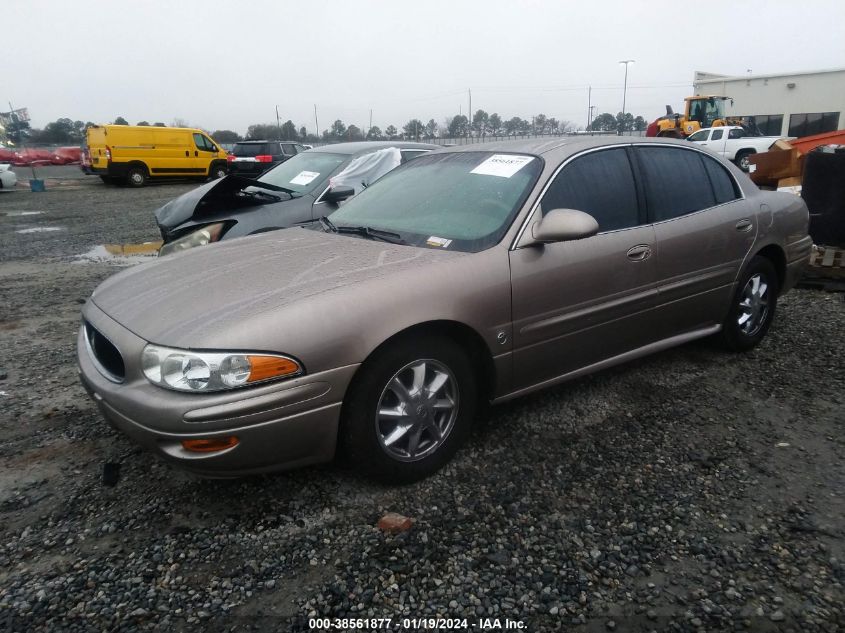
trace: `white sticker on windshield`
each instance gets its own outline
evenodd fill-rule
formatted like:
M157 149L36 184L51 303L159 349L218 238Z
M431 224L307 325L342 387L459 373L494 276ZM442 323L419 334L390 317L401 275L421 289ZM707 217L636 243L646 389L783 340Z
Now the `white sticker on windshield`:
M305 171L301 171L297 176L290 180L290 184L298 185L302 185L302 186L310 184L312 181L320 175L319 172Z
M431 236L426 241L427 245L431 246L435 246L443 248L447 248L451 244L452 240L435 236Z
M473 169L470 173L510 178L524 166L533 160L533 157L502 154L495 154Z

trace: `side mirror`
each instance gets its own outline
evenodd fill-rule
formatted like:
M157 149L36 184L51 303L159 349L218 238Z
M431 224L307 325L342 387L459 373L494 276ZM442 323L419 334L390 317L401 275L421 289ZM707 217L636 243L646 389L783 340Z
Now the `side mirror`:
M333 187L327 190L323 196L323 201L335 203L343 201L355 195L355 192L353 188L344 186L336 186L338 187Z
M595 235L599 230L598 222L590 215L582 211L571 209L552 209L543 218L532 226L532 236L537 243L550 243L582 239Z

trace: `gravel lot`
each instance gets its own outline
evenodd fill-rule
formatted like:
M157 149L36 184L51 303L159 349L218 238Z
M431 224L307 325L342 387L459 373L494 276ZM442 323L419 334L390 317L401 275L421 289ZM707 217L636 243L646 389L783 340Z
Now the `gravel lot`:
M481 630L485 618L520 621L528 631L845 631L845 460L844 295L798 289L783 297L769 337L750 355L727 355L706 342L689 345L495 408L450 467L429 480L399 489L376 486L338 465L234 481L203 481L173 469L140 452L103 422L78 382L73 356L80 305L98 283L134 258L79 258L101 244L139 243L159 239L151 211L194 184L155 185L139 190L107 187L93 178L75 185L0 194L0 554L0 629L12 631L137 631L309 630L309 617L392 618L392 629L403 630L403 618L466 617L468 630ZM398 512L415 520L412 530L392 536L374 526L385 512ZM118 484L104 486L102 475L104 462L121 462Z

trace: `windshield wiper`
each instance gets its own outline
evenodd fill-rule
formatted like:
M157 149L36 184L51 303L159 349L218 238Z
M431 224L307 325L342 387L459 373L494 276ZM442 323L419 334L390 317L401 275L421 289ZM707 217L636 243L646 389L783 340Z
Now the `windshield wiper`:
M263 181L256 179L250 179L251 181L249 186L274 191L279 191L290 194L297 193L296 191L291 189L276 185Z
M359 235L371 239L383 241L396 244L405 244L405 242L398 233L377 229L365 226L336 226L327 216L323 216L318 219L325 231L329 232L351 234Z
M243 190L239 192L239 195L247 197L256 198L260 197L268 199L277 202L282 200L282 197L263 191L245 191Z
M337 227L329 220L327 216L322 216L318 219L325 232L330 232L337 233Z

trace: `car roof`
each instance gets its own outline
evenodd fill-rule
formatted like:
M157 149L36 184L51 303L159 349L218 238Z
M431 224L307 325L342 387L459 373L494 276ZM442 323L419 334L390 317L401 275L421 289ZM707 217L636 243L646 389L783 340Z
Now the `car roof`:
M353 155L358 153L393 147L400 149L408 149L435 150L441 147L433 144L401 141L362 141L360 142L351 142L332 144L316 147L306 151L313 152L322 152Z
M239 141L234 144L255 144L272 142L276 142L284 144L302 144L298 141L281 141L273 140L275 141L265 140L261 140L251 139L249 140Z
M649 143L690 147L690 143L685 140L632 136L615 136L599 135L591 136L541 137L528 139L488 142L442 148L441 152L495 152L520 153L538 155L550 154L569 155L588 149L613 145L634 143L638 144Z

